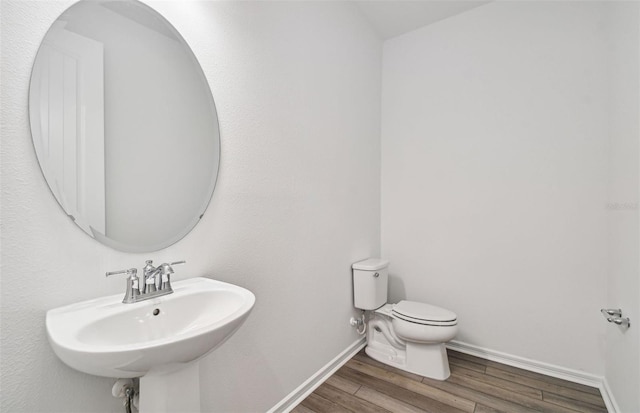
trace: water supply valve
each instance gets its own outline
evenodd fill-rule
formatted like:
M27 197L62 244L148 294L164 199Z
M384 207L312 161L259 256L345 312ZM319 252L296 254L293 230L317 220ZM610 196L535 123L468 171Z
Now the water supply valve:
M367 327L365 319L365 312L363 311L360 318L351 317L350 321L350 325L356 327L356 331L361 335L364 335Z

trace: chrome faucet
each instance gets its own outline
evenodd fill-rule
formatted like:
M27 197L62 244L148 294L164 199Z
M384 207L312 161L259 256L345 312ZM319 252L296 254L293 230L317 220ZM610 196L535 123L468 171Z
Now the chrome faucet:
M112 275L121 274L127 274L127 289L122 303L133 303L169 294L173 292L170 282L170 275L174 273L172 266L186 263L186 261L178 261L170 263L163 263L157 267L153 266L152 260L147 260L143 269L142 280L137 275L137 269L133 268L126 270L115 271L106 273L107 277Z

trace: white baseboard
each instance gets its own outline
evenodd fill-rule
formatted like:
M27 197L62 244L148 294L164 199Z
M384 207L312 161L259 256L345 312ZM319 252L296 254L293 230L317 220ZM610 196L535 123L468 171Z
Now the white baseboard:
M455 340L447 343L447 347L457 351L522 369L539 373L569 381L593 387L599 387L604 378L588 373L550 364L480 347Z
M507 365L542 374L599 389L609 413L618 413L619 410L605 378L603 377L580 371L559 366L505 353L485 348L454 340L446 344L447 348L481 358L501 363Z
M356 341L332 360L324 366L308 379L267 412L268 413L288 413L325 381L356 354L366 345L366 338L364 337Z
M600 388L601 393L607 409L608 413L622 413L614 398L606 378L603 378Z

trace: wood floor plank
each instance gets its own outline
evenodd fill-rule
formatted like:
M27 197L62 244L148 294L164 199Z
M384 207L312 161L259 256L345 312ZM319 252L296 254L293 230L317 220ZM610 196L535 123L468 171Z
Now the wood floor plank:
M488 407L483 405L477 404L474 413L507 413L509 412L505 412Z
M291 413L317 413L312 410L306 407L301 404L298 404L292 411L291 409Z
M466 360L475 363L484 365L489 367L503 370L526 377L549 382L549 383L588 393L601 396L600 391L598 388L577 383L569 382L565 380L526 370L485 359L448 349L447 350L449 357L458 359L459 360Z
M361 398L388 410L395 413L425 413L425 411L419 408L387 395L374 390L366 386L361 386L356 393L356 396Z
M445 381L434 380L401 370L372 359L363 352L358 353L291 412L296 413L497 413L606 413L606 407L598 389L505 365L463 353L448 350L451 372L450 378Z
M526 377L548 382L548 383L594 395L601 397L600 391L598 388L568 381L554 377L549 376L539 373L522 369L488 360L487 363L487 368L493 368L500 369Z
M606 407L601 395L589 393L574 389L556 381L550 381L543 379L529 377L503 369L499 369L491 366L487 366L486 374L507 380L509 380L545 391L576 400L582 400L595 406Z
M450 383L465 387L505 400L516 403L529 409L547 413L574 413L572 410L564 407L546 402L542 400L519 394L512 391L496 387L488 383L466 376L452 376L447 381Z
M450 349L447 349L448 358L449 357L451 357L464 360L470 361L479 364L486 365L487 359L485 359L465 353L464 353Z
M345 365L335 373L349 379L362 383L363 385L388 396L392 397L419 408L430 413L462 413L463 411L450 406L433 399L395 385L386 381L366 374L356 370L352 369Z
M451 374L455 376L467 376L481 381L496 387L504 389L530 397L540 400L543 400L542 391L531 387L495 377L464 368L455 365L451 365Z
M317 388L314 392L320 396L332 401L354 412L361 413L390 413L388 410L353 395L340 390L330 385L324 384Z
M384 369L388 371L392 371L398 374L403 376L414 380L420 382L422 381L422 376L409 372L401 370L375 360L368 356L364 353L358 353L353 359L360 361L367 364Z
M398 368L393 371L385 370L353 359L346 363L346 366L371 376L379 378L395 385L438 401L442 403L468 413L472 413L475 407L475 403L469 400L459 397L438 389L428 386L424 384L397 374Z
M450 379L446 381L442 381L424 378L423 383L435 388L442 390L466 399L475 401L476 403L502 411L512 413L530 413L537 411L504 399L462 386L451 383Z
M589 403L582 401L576 400L552 393L548 392L543 392L543 397L545 401L559 405L578 411L582 413L607 413L607 409L605 407L595 406Z
M354 395L361 386L360 384L359 384L336 375L332 375L325 383L326 383L343 391Z
M453 357L448 358L450 366L457 366L461 367L481 373L485 373L486 367L485 365L473 362L468 360L460 359Z
M312 393L303 400L302 405L307 408L317 413L351 413L351 411L343 407L338 404L328 400L320 396L315 393Z

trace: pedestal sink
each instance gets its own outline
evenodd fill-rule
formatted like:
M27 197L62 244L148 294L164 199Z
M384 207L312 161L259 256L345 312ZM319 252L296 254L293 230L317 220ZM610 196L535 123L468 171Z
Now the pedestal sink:
M123 304L121 294L91 300L54 309L47 312L46 327L50 343L57 356L70 367L89 374L117 378L140 377L140 413L181 412L200 412L198 360L219 346L236 331L248 316L255 302L255 296L246 289L230 284L205 278L195 278L173 283L174 293L134 304Z

